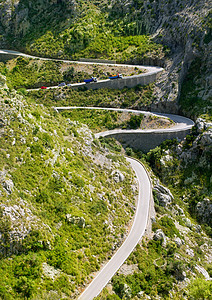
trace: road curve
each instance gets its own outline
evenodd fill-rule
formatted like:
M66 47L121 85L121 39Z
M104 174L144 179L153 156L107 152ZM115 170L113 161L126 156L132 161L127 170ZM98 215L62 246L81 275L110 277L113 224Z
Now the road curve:
M149 204L151 196L151 185L149 177L145 169L141 163L131 158L125 158L131 165L134 170L138 180L139 186L139 192L138 197L137 208L133 224L130 232L128 236L122 245L107 264L103 268L94 279L81 295L79 296L78 300L91 300L98 295L108 282L113 276L124 262L135 247L143 235L147 224L149 208Z
M69 110L78 109L84 109L99 110L116 111L132 113L150 115L154 115L160 117L167 118L171 119L174 123L174 125L168 128L158 129L134 129L136 130L128 129L116 129L102 132L95 134L95 137L98 138L101 136L113 135L114 134L120 133L124 133L155 132L170 132L176 131L174 132L191 129L194 124L194 123L191 119L181 116L172 114L153 112L131 109L112 108L102 107L88 107L80 106L82 107L72 106L65 106L63 107L52 107L57 111Z
M93 62L79 61L75 61L62 59L54 58L46 58L35 56L12 50L0 49L0 54L10 55L21 56L30 58L35 59L46 60L59 61L67 63L93 65L98 65L117 66L123 66L133 68L131 67L136 67L139 69L144 69L147 71L148 75L160 73L163 69L163 68L156 66L148 66L136 65L109 63ZM142 74L123 77L124 78L141 77L145 76L146 73ZM80 83L78 83L72 84L73 87L80 86L84 86L87 84L84 82ZM98 83L110 81L110 79L105 79L107 80L98 80ZM54 88L58 88L58 86L50 86L52 87L47 87L47 89ZM40 90L40 88L36 89L28 89L28 91L35 90Z
M143 236L147 223L151 193L151 185L150 180L146 171L142 164L131 158L127 158L135 172L138 179L139 187L138 203L133 225L127 238L119 249L111 259L98 274L79 297L78 300L91 300L98 295L117 271L131 253L142 236ZM171 119L175 124L171 128L144 130L140 129L134 130L126 130L118 129L102 132L95 134L96 139L102 136L112 135L117 133L150 132L160 132L181 131L191 129L194 124L193 121L185 117L177 115L160 113L154 112L154 113L145 111L129 109L112 108L94 107L75 107L54 107L55 111L60 112L58 111L77 109L87 109L100 110L117 111L151 115L154 115Z
M147 224L149 208L149 204L151 196L151 185L149 177L143 165L139 162L131 158L126 158L134 170L138 180L139 186L139 192L136 212L133 224L130 233L122 245L110 260L98 274L79 297L78 300L91 300L99 294L130 254L133 250L143 235ZM106 108L94 107L53 107L57 111L72 109L103 109L121 111L138 113L153 114L155 115L169 118L175 122L175 124L172 128L150 130L149 132L157 132L180 131L184 129L190 129L194 125L193 121L184 117L170 114L156 113L152 113L144 111L139 111L127 109ZM121 66L132 67L132 65L93 62L79 62L67 60L46 58L38 57L11 50L0 50L0 54L7 54L27 57L35 59L48 60L61 61L69 63L88 64L108 65L115 66ZM118 130L107 131L96 134L96 137L104 136L124 132L147 132L147 130ZM163 69L159 67L147 66L133 65L135 67L148 70L148 74L160 73ZM78 85L82 85L85 83L80 83ZM141 75L145 77L145 74ZM135 76L141 76L140 74Z

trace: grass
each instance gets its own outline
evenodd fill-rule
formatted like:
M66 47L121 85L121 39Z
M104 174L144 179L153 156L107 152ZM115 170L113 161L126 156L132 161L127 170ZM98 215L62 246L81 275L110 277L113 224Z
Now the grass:
M0 149L0 170L6 170L7 178L12 180L14 184L14 189L11 195L7 194L4 188L0 184L1 198L1 205L19 207L23 201L30 210L32 215L26 220L27 213L20 218L21 225L27 227L31 224L30 233L20 242L19 255L11 255L9 248L10 240L8 235L12 228L17 231L22 229L15 223L7 224L2 213L0 217L1 228L4 228L5 241L3 245L6 255L1 256L1 273L2 283L0 291L0 298L19 299L37 297L45 300L52 288L59 297L64 293L72 299L75 291L84 282L91 272L97 271L104 260L112 254L112 246L116 235L116 241L120 241L125 228L133 213L131 207L134 201L134 195L128 187L132 183L133 175L129 170L119 148L114 152L104 150L99 142L91 142L88 146L85 142L91 138L89 130L73 121L70 125L62 115L55 114L52 110L36 104L27 104L20 95L15 95L2 91L1 105L4 113L11 121L10 125L4 128ZM60 274L54 281L43 275L43 262L59 270ZM85 221L85 228L81 228L78 224L69 224L66 219L66 214L70 214L76 218L84 217ZM118 183L114 182L111 171L118 169L125 174L125 181ZM97 157L104 157L112 167L104 166ZM111 219L111 227L107 226L104 222ZM11 144L15 138L15 145ZM124 205L128 201L128 208ZM106 159L106 154L111 156Z
M134 128L132 129L140 128L142 119L143 119L143 115L142 114L136 115L138 114L133 114L107 111L89 110L76 109L68 112L64 112L60 113L66 118L70 118L71 120L78 121L82 123L87 124L92 131L97 132L104 130L109 130L117 128L128 129Z
M163 46L154 42L146 33L138 29L143 27L136 15L133 15L133 20L130 16L124 17L113 16L107 6L104 7L98 3L81 1L76 4L76 9L70 8L63 2L56 5L43 5L42 10L38 3L33 3L30 8L26 1L22 1L21 5L16 9L28 9L29 13L26 19L29 20L29 25L23 33L16 32L18 38L15 46L13 39L13 32L7 35L8 44L25 50L30 53L46 57L55 57L77 59L82 57L95 58L114 59L118 62L133 61L141 61L149 58L156 59L164 57Z
M97 77L99 81L99 79L106 79L113 73L122 73L123 76L127 75L135 75L139 74L143 72L142 70L135 67L128 68L126 67L106 66L96 65L90 65L71 63L66 63L58 61L43 61L38 59L34 59L22 57L18 57L18 58L7 61L7 63L0 63L0 72L6 76L7 76L7 84L9 88L20 89L24 89L37 88L43 86L52 86L57 85L61 82L72 83L76 83L83 82L85 78Z
M78 89L76 90L71 88L65 87L61 90L61 89L41 91L33 91L27 94L29 101L45 104L43 105L48 106L94 106L109 107L134 108L138 109L144 107L148 107L154 100L153 92L154 84L150 84L144 87L140 86L137 86L133 88L124 88L123 90L109 89L88 90L84 89Z

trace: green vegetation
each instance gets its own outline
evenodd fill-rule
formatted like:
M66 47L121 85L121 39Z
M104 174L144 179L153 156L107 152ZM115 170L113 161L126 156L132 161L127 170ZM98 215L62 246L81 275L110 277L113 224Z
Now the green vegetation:
M174 253L176 250L170 254L171 253L162 246L160 241L152 241L154 240L148 242L145 248L138 245L134 251L130 256L127 261L128 264L138 264L138 271L130 275L124 276L125 275L114 276L112 280L114 290L118 296L122 299L125 295L122 288L123 284L127 284L130 288L132 296L132 298L137 295L140 291L144 291L144 292L152 297L158 295L165 299L169 299L169 292L175 282L178 275L183 270L184 266L178 261L174 261ZM159 261L162 257L162 262L160 265Z
M22 210L22 218L18 221L11 220L1 213L0 218L1 230L4 241L1 245L4 250L1 256L1 274L2 282L0 290L0 297L4 299L18 299L38 297L40 299L48 299L53 289L59 298L63 293L68 297L73 298L73 294L91 273L98 270L102 262L112 254L112 245L121 241L125 228L133 213L132 207L134 200L133 191L128 187L132 182L133 176L120 152L120 146L110 152L97 141L93 139L88 128L74 122L68 122L64 117L41 105L33 104L28 105L20 95L16 94L16 98L8 91L1 90L1 107L3 107L4 116L10 120L10 126L4 126L1 138L0 155L0 170L6 170L6 175L0 180L11 180L14 186L11 193L8 193L1 183L0 188L2 213L5 206L18 210ZM17 237L22 231L22 225L30 232L20 240L11 239L11 230L17 231ZM118 168L124 175L126 179L122 182L115 182L111 173ZM45 263L58 273L54 280L48 277L45 272ZM100 157L105 157L106 165L102 164ZM67 215L71 215L73 221L68 221ZM109 219L110 227L104 222Z
M161 144L161 146L151 150L144 156L147 161L152 169L162 182L171 187L179 201L184 201L187 205L189 211L193 217L198 219L199 222L202 222L201 218L196 217L196 207L197 203L202 201L203 199L208 198L210 199L211 187L210 177L212 172L211 168L210 159L210 147L203 153L201 149L200 152L195 159L186 163L177 156L176 151L176 147L179 143L175 140L173 141L168 141ZM185 151L189 151L191 148L197 136L196 130L194 127L192 134L187 136L182 145L182 149ZM165 163L168 168L164 166L162 160L164 156L166 151L169 151L169 155L173 158ZM205 229L210 236L212 232L211 229L212 224L210 223L205 225ZM203 164L199 163L200 160L207 162L207 167Z
M180 107L182 112L187 115L193 118L202 117L208 121L212 121L211 101L209 98L207 101L202 99L199 93L208 91L207 87L203 85L201 78L204 78L206 69L202 62L201 58L196 58L191 65L184 81L183 81L181 93L180 98Z
M116 107L127 108L138 108L147 107L153 102L154 98L153 94L154 84L150 84L146 86L137 86L133 88L124 88L123 90L109 89L87 90L86 87L79 89L73 89L65 86L62 90L58 89L41 91L31 91L28 95L29 100L33 102L40 103L50 107L53 106L90 106L113 107L116 105Z
M133 129L140 128L142 119L143 119L143 115L141 114L138 115L136 114L123 113L114 111L115 112L109 111L88 110L78 109L74 109L74 110L66 112L66 111L60 113L66 118L70 118L72 120L78 121L82 123L87 124L92 131L98 132L102 130L107 130L105 129L111 130L116 128L129 129Z
M188 296L189 294L189 299L202 299L207 300L211 299L212 295L212 285L211 281L207 281L200 278L197 278L190 283L188 287L189 289Z
M130 76L139 74L143 72L142 70L135 67L128 68L123 66L98 65L96 64L92 65L72 63L65 63L60 61L44 60L34 59L22 57L21 56L16 59L9 60L5 63L0 63L0 72L7 77L7 84L9 88L13 88L17 90L26 88L28 89L41 87L42 85L47 86L52 86L57 85L61 82L72 83L76 83L83 82L85 78L97 77L98 80L107 78L113 73L122 73L123 76L130 75Z
M154 42L142 29L142 24L137 21L137 16L133 16L129 21L129 15L124 18L121 16L117 18L118 14L113 15L107 7L91 1L87 2L81 1L77 1L75 9L73 5L65 3L61 1L56 5L48 3L43 3L42 8L37 2L29 4L26 0L22 2L18 9L29 9L26 19L29 23L25 31L21 32L20 28L15 32L18 36L17 42L15 46L21 48L30 53L48 57L56 57L77 59L82 57L114 59L120 62L131 61L142 61L149 57L155 59L164 57L163 46ZM8 42L13 44L13 38L8 33L7 38Z

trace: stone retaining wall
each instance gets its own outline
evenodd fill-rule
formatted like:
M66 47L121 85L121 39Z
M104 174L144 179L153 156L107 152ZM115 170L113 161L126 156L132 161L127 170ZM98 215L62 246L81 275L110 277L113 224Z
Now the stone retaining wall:
M98 82L94 83L94 82L86 84L75 84L72 88L76 89L80 88L91 89L109 88L110 89L122 89L125 87L131 88L138 85L146 85L155 81L157 81L156 80L160 73L152 72L153 73L150 72L139 75L138 75L127 77L120 79L105 80L101 82Z
M168 139L175 139L182 140L190 133L190 129L184 129L186 130L181 129L183 130L173 131L163 131L165 132L160 131L152 132L124 133L122 133L110 134L104 137L108 138L109 137L114 138L120 142L123 146L124 148L129 147L140 150L146 153L151 149L153 149L157 146L158 146L164 141Z

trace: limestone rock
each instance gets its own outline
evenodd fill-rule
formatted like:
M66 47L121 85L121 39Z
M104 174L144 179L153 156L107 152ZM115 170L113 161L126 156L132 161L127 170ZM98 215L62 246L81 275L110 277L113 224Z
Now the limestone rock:
M163 231L161 230L163 229L157 229L153 237L154 240L158 241L162 241L163 246L166 246L167 239Z
M113 171L111 175L112 175L113 178L116 183L121 182L125 180L125 176L118 170L114 170L116 171Z
M204 132L200 140L200 144L205 147L208 146L212 146L212 129L207 130L209 131Z
M193 249L192 249L187 246L186 250L186 254L190 256L190 257L194 257L194 253Z
M195 269L204 276L206 280L211 280L209 273L202 267L198 265L197 266L196 264Z
M179 237L176 237L174 240L174 241L176 244L179 249L182 245L183 243L183 242Z
M131 294L132 292L130 287L125 283L121 286L121 291L122 295L126 298L124 299L130 299L131 298Z
M192 228L192 224L190 219L188 218L183 218L183 220L186 226L191 229Z
M39 239L36 243L40 243L41 247L45 247L51 249L50 241L52 237L51 230L46 224L42 223L40 219L32 213L31 209L29 209L27 203L21 199L16 204L12 205L6 205L4 204L0 205L1 214L0 216L2 227L1 225L0 232L0 252L4 255L8 255L21 253L24 249L24 243L27 237L33 232L37 232L33 237L34 241L37 235Z
M7 87L6 84L6 77L1 74L0 75L0 90L2 88L6 88Z
M159 202L159 205L165 207L171 203L173 199L173 195L171 193L169 189L163 186L158 183L156 183L156 184L153 189L153 190L156 194L157 198Z
M203 119L202 118L198 118L196 121L196 124L198 133L201 133L205 128L205 124Z
M60 274L60 271L51 266L46 263L43 263L42 266L43 270L43 274L47 277L53 280Z
M6 180L5 179L2 183L3 188L5 189L8 194L11 194L14 188L14 185L12 180L10 179Z

